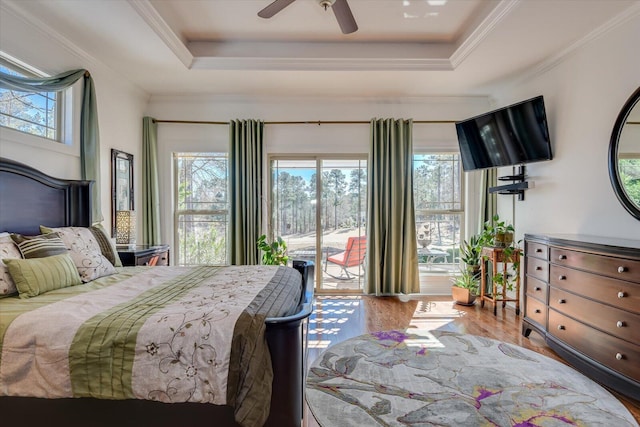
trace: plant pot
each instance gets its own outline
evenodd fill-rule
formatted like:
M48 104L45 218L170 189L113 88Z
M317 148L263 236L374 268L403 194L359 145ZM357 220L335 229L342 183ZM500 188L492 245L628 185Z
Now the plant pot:
M499 232L494 235L493 243L495 247L506 247L510 246L513 242L513 233L509 232L505 233L503 232Z
M452 286L451 290L453 299L456 304L467 306L473 305L476 299L476 295L471 293L468 289L456 286Z

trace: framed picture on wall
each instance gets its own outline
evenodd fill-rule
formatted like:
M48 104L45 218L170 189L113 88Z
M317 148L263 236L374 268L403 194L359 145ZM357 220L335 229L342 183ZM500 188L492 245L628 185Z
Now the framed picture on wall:
M134 176L133 155L112 148L111 153L112 179L112 235L115 236L116 232L116 215L117 211L134 211Z

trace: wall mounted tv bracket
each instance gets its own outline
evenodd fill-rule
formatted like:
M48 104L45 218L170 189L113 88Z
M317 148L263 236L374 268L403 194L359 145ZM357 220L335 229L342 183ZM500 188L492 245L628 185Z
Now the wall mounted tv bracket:
M525 181L525 165L521 165L517 167L517 173L514 166L514 175L503 176L498 178L499 181L512 181L511 184L502 185L489 188L489 192L507 195L517 195L519 200L524 200L525 196L524 191L534 187L534 182Z

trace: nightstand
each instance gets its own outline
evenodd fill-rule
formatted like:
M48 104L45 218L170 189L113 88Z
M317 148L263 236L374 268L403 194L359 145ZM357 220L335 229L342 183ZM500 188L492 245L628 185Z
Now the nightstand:
M121 246L117 245L117 250L123 266L169 266L169 245L149 245Z

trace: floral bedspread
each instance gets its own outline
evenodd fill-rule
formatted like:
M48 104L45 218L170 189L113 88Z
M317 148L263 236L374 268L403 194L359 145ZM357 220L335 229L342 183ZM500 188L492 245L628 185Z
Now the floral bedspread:
M91 397L103 399L145 399L170 403L193 402L234 406L237 422L244 426L263 425L269 411L272 375L271 363L264 333L264 318L291 315L298 305L301 282L299 273L291 268L264 266L232 266L228 267L163 267L123 269L123 273L98 280L85 285L62 289L27 300L0 299L0 395L52 398L75 397Z

